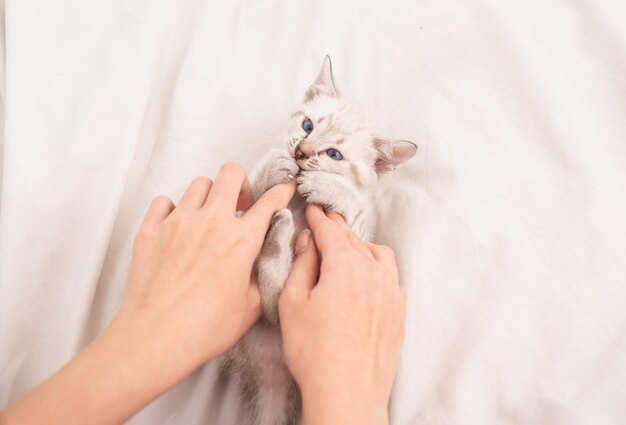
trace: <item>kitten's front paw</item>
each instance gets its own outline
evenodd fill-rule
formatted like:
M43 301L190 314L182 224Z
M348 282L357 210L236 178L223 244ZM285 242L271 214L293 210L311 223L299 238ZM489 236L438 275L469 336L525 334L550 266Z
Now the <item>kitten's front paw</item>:
M333 180L328 173L317 171L302 171L297 178L297 190L300 195L306 199L308 203L312 203L320 205L328 210L332 210L336 203L337 187Z
M287 224L288 225L293 222L292 212L288 209L283 209L275 212L271 220L270 226L275 227Z
M286 183L294 177L300 170L295 160L287 151L280 149L271 149L265 156L260 166L255 171L252 186L252 193L255 200L259 198L262 194L276 185Z
M320 171L302 171L297 178L298 185L297 190L300 195L305 198L307 203L313 203L321 206L328 212L335 212L341 214L349 225L352 226L354 220L361 212L363 206L356 188L352 183L344 177L339 175Z
M274 178L275 182L274 185L279 184L286 183L292 178L297 175L300 169L294 158L286 152L285 152L280 155L277 158L274 171Z

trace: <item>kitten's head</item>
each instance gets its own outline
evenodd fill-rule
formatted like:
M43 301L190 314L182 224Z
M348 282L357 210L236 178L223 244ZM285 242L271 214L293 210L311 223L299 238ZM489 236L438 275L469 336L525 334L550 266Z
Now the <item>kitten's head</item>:
M415 155L418 146L410 142L392 140L373 135L373 129L368 119L354 106L341 98L334 83L330 58L326 56L318 77L306 92L302 105L291 117L288 128L288 148L302 170L319 170L344 175L352 180L357 186L376 183L378 174L392 171Z

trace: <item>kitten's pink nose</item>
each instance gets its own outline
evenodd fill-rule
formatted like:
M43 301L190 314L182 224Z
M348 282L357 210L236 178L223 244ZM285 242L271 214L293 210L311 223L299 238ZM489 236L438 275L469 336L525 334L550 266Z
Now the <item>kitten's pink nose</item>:
M296 149L295 154L296 161L297 160L299 160L308 158L314 153L314 149L312 144L305 142L301 142Z

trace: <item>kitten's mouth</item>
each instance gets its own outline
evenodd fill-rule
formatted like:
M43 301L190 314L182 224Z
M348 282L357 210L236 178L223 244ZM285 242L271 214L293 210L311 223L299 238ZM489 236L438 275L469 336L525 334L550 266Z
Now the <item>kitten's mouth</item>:
M313 160L311 161L315 162L313 164L309 163L310 158L305 158L303 159L296 159L296 162L299 167L301 171L310 171L315 170L317 165L317 161Z
M296 151L292 151L291 154L295 161L298 166L299 166L300 170L302 170L304 169L304 165L307 159L301 155L299 155L297 149Z
M296 161L307 160L308 158L308 156L301 150L297 147L293 155L296 160Z
M299 167L301 171L307 171L307 167L305 165L301 160L296 160L296 162Z
M301 171L310 171L315 169L319 165L317 160L315 156L310 156L305 153L297 146L291 152L292 157L294 158L296 163L299 167Z

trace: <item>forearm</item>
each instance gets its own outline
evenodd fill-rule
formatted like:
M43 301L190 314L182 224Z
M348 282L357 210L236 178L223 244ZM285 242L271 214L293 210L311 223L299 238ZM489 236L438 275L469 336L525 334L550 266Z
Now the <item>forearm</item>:
M295 180L285 179L267 192L253 205L249 206L250 190L246 174L241 166L231 163L221 167L215 182L205 177L196 178L185 192L177 207L168 197L160 196L153 200L143 220L133 245L133 255L124 305L106 331L58 372L0 413L0 421L3 425L20 424L110 424L124 421L208 360L226 351L250 328L260 315L260 297L257 287L250 282L250 273L275 211L286 207L295 191ZM244 217L235 217L237 205L248 208Z
M1 425L24 424L110 424L121 423L185 376L186 371L164 362L171 361L172 348L162 347L149 343L155 339L143 338L139 335L141 327L131 323L114 323L69 363L37 387L0 413L0 421Z

